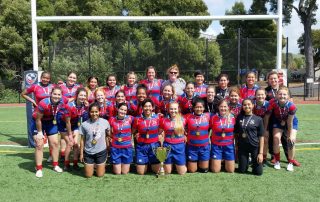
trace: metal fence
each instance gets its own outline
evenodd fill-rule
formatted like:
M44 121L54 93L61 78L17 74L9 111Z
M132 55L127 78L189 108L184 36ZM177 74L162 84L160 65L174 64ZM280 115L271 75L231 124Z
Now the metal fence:
M50 42L48 45L47 57L43 58L40 63L42 68L53 73L53 79L63 79L68 71L72 70L80 75L80 81L84 81L89 75L95 75L104 80L107 74L114 73L118 76L118 80L123 81L127 72L134 71L143 77L146 67L151 65L156 67L159 77L166 78L166 69L173 64L178 64L182 71L182 75L188 78L192 78L193 70L200 69L205 72L207 81L213 81L217 75L221 72L229 73L231 82L237 83L238 74L247 70L257 70L261 74L265 74L276 67L276 43L274 39L260 39L244 38L239 40L211 40L207 39L164 41L138 41L134 40L120 41L101 41L97 42L87 41L72 41Z
M242 83L241 77L247 70L254 70L258 72L258 78L264 78L267 73L272 69L276 68L276 39L270 39L251 38L231 39L222 39L216 40L203 38L192 40L170 40L152 41L144 40L140 41L136 40L131 40L129 36L129 40L117 41L61 41L55 42L49 41L49 43L38 49L41 51L41 58L39 58L40 69L51 72L53 82L60 80L65 80L68 72L73 71L77 73L79 82L84 83L89 76L93 75L98 77L100 81L100 85L105 85L105 79L108 74L112 73L116 74L120 83L124 83L127 72L132 71L137 72L139 80L144 77L146 67L151 65L156 67L158 76L159 77L166 79L166 72L167 68L176 63L181 69L181 76L187 81L192 81L194 71L200 69L206 73L206 81L213 84L218 73L227 73L232 84ZM21 84L21 79L16 79L9 81L14 83L11 87L18 91ZM286 67L287 61L287 57L283 57L283 67ZM287 49L284 45L285 54L287 54Z

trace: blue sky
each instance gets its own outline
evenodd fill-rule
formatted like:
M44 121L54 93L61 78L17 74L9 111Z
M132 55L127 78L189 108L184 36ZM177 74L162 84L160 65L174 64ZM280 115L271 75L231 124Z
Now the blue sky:
M300 20L295 11L293 11L292 15L291 24L287 25L283 27L283 33L284 37L288 37L289 39L289 52L295 53L299 53L299 49L297 44L297 40L301 35L303 32L303 26L300 21ZM231 9L235 2L240 1L238 0L204 0L204 1L208 7L208 8L210 15L225 15L225 11ZM213 22L208 29L204 33L212 35L217 35L222 32L223 32L223 26L222 28L219 22L220 21L213 21ZM320 8L317 11L316 18L318 19L318 23L311 28L316 29L320 29ZM252 0L239 0L243 2L247 10L251 7ZM319 8L320 6L318 2L318 4ZM295 5L297 2L296 0Z

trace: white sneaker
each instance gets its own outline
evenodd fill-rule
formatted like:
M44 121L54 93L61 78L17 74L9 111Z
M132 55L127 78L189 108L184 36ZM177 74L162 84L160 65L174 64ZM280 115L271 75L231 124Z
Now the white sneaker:
M62 173L63 171L63 169L58 166L55 166L53 169L54 171L58 173Z
M52 161L52 157L50 155L47 160L48 163L51 163Z
M274 168L278 170L282 169L281 168L280 163L279 161L276 161L274 165Z
M292 171L290 172L294 171L294 168L292 163L289 163L287 167L287 171Z
M42 169L40 169L36 171L36 177L40 178L43 177L43 173Z

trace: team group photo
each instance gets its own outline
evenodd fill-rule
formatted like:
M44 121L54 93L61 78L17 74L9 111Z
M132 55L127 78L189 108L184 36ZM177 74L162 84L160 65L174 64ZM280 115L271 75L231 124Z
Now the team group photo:
M320 120L320 5L318 0L177 0L171 1L105 0L1 0L0 6L0 164L1 200L6 201L239 201L318 201L320 196L319 188Z
M194 81L186 81L179 77L180 69L176 64L167 69L168 80L157 78L156 68L152 66L147 67L145 79L138 81L134 72L127 73L127 84L117 85L116 75L111 74L106 77L106 86L99 86L99 79L93 76L89 77L86 84L77 84L77 74L71 71L67 76L67 81L54 84L50 83L50 72L43 72L40 77L40 83L32 85L23 91L21 95L35 106L32 118L31 130L35 148L36 176L43 177L42 167L44 139L48 140L53 170L59 173L64 171L79 170L78 162L84 162L85 177L92 177L95 168L97 177L104 175L106 163L112 164L114 174L128 174L131 163L136 163L136 174L145 174L149 166L153 172L158 173L160 169L155 149L160 146L171 147L164 161L164 170L167 175L174 169L181 175L187 172L220 172L222 165L227 172L233 173L235 169L235 162L238 161L238 172L245 173L252 165L252 172L257 175L263 175L263 165L267 163L267 156L269 151L274 169L281 169L279 144L282 143L287 160L287 171L293 171L295 166L300 166L299 162L294 158L296 137L298 129L298 119L295 115L297 108L290 96L288 88L279 84L278 72L274 71L269 72L267 76L269 86L265 88L259 87L256 83L256 75L253 71L246 74L246 83L239 87L229 87L229 78L227 74L219 74L217 86L204 84L205 74L200 70L196 70L194 74ZM59 167L59 157L63 159L63 169ZM35 94L34 100L29 97L30 92ZM74 159L69 159L72 151Z

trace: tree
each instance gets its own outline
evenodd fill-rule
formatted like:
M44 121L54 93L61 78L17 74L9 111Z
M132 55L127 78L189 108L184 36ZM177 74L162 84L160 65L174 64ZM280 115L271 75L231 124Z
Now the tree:
M165 68L172 64L178 64L183 71L184 74L189 73L189 76L196 69L208 69L209 79L212 80L220 73L220 71L222 60L219 48L217 43L213 41L208 41L202 38L198 39L194 39L188 36L183 30L175 28L167 28L163 34L159 49L161 54L160 58L164 58L167 57L167 63ZM206 52L208 53L207 58L206 57ZM205 63L208 62L208 64Z
M313 58L314 62L314 70L315 72L320 70L320 29L316 29L311 31L312 33L312 38L314 54ZM301 54L304 54L304 35L303 33L301 37L299 37L298 42Z
M31 65L31 26L30 9L29 11L30 3L24 0L11 1L7 0L2 0L0 6L0 13L2 13L0 20L1 27L0 32L0 60L2 68L9 68L21 73L25 67Z
M222 21L219 23L223 26L223 30L224 30L223 34L219 34L217 37L217 42L218 42L220 46L220 50L223 58L223 62L222 66L223 66L225 71L236 71L237 67L237 30L239 27L242 32L246 30L246 25L247 27L246 21ZM246 15L247 11L246 11L243 3L241 2L235 2L235 3L231 9L226 11L226 15ZM227 73L230 75L230 72Z
M317 0L299 0L298 2L298 6L294 6L294 0L288 0L283 2L283 7L282 9L285 16L285 23L290 23L291 13L292 13L292 9L296 11L304 27L304 53L306 61L306 76L310 78L314 78L314 71L313 48L312 37L311 26L313 25L317 22L315 17L317 9L318 9ZM275 0L269 0L271 4L271 11L277 12L277 1ZM311 96L311 92L307 91L307 97ZM307 89L310 89L309 84L307 84Z
M155 65L163 70L173 63L177 63L189 68L191 72L195 68L208 68L214 72L220 71L219 59L220 55L215 43L206 44L205 39L199 39L200 30L206 30L211 22L208 21L189 21L185 22L38 22L38 40L40 69L52 71L54 78L69 69L78 72L86 72L78 76L84 77L91 73L84 71L89 70L93 73L102 72L98 75L104 78L105 74L117 70L123 75L124 71L133 70L138 72L144 70L147 65ZM99 0L37 0L37 16L66 16L74 15L79 16L83 15L92 16L106 15L115 16L123 15L127 16L176 15L208 15L208 9L203 0L174 0L170 1L164 0L153 1L129 0L111 0L107 1ZM0 0L0 48L0 64L9 68L16 67L21 75L23 70L32 69L31 50L31 23L30 0ZM160 49L166 47L160 40L170 41L187 38L188 42L182 41L176 43L177 47L171 46L167 47L173 50L178 47L179 51L168 55L168 50ZM206 54L206 50L211 50L218 55L214 56L210 53ZM178 58L171 58L175 53ZM0 75L5 74L0 71ZM10 33L10 37L6 36Z
M274 22L270 20L264 20L262 21L224 21L220 23L224 28L224 33L218 35L217 39L220 46L223 57L223 67L231 69L236 69L238 60L237 55L237 49L238 45L237 36L237 29L240 28L241 32L241 45L240 68L257 69L261 71L267 71L264 69L272 69L275 67L276 55L275 56L276 45L275 41L276 37L276 26ZM246 11L243 2L236 2L231 10L226 11L226 15L267 14L267 9L265 5L266 1L254 0L248 12Z
M30 68L32 64L31 53L31 21L30 4L28 1L22 0L11 1L9 0L2 0L0 3L0 14L1 12L0 21L0 79L0 85L2 89L6 87L15 88L19 88L21 79L18 75L22 75L23 70Z

